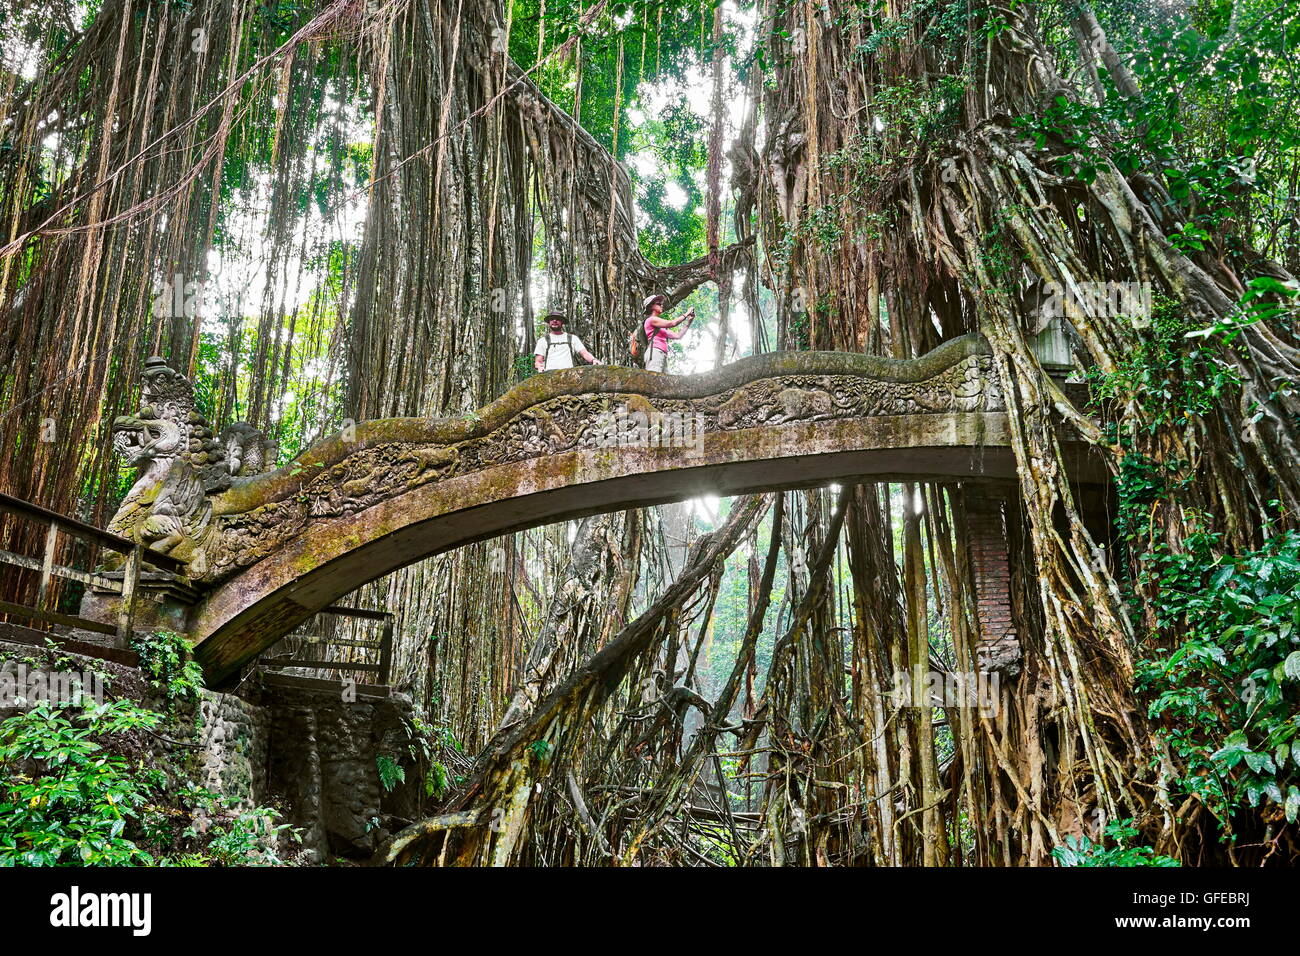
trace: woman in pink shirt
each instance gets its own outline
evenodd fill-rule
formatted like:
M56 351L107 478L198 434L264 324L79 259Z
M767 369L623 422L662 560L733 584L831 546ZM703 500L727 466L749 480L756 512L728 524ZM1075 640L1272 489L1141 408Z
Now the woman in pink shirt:
M648 343L646 351L645 368L650 371L668 373L668 339L679 339L686 333L672 330L682 322L687 321L687 331L696 314L693 308L680 318L673 320L662 318L666 300L663 295L652 295L647 297L644 303L645 316L644 323Z

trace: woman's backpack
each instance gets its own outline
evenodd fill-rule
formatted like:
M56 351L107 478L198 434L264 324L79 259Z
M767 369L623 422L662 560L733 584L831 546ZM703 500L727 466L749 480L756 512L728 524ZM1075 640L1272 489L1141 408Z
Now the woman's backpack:
M628 348L629 355L638 366L644 367L649 343L648 337L645 330L645 320L639 322L636 328L629 337Z

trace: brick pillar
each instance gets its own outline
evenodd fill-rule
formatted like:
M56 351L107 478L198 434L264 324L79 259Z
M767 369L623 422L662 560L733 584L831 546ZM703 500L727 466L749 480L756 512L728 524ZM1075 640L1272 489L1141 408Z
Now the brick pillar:
M977 665L981 671L994 671L1013 676L1019 671L1022 652L1011 613L1009 554L1006 514L1007 499L967 485L965 497L967 524L968 555L975 588L979 637L975 648Z

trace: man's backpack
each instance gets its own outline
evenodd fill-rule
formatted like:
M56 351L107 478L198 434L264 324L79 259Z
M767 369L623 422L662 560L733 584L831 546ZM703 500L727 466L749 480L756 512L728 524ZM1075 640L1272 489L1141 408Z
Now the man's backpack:
M549 350L552 344L551 340L551 336L548 331L545 335L545 348L543 354L543 365L544 369L549 356ZM569 349L571 360L573 356L572 333L566 333L565 338L565 346Z
M645 330L645 322L643 319L629 337L628 352L635 363L644 368L649 344L649 340Z

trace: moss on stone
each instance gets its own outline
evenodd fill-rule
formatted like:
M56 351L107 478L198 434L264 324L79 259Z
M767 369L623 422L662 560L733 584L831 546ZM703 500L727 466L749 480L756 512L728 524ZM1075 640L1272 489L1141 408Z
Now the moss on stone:
M559 398L610 394L662 400L698 400L764 379L792 375L856 375L877 380L903 383L924 382L972 355L992 354L984 339L972 333L945 343L917 359L899 359L844 352L778 352L748 357L713 371L687 376L663 375L642 370L607 366L573 368L537 374L510 389L505 395L472 415L446 419L398 418L364 421L355 426L355 441L345 442L340 434L323 439L292 462L272 472L250 478L236 479L230 489L214 498L214 515L242 514L297 493L306 481L361 449L397 442L451 445L487 435L529 408Z

